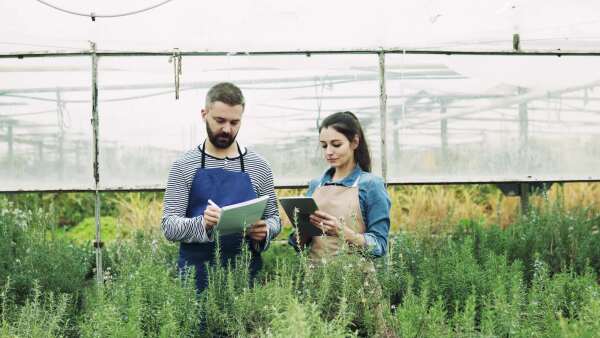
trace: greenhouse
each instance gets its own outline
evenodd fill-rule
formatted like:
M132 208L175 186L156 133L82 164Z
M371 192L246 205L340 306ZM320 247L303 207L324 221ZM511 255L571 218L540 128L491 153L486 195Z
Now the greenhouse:
M592 2L524 1L317 1L193 2L180 0L90 1L54 0L0 1L0 254L0 337L399 337L597 337L600 330L600 75L600 4ZM329 168L319 139L324 121L337 112L350 111L360 120L370 152L373 176L380 177L391 205L384 254L374 258L351 245L323 264L315 264L305 252L291 247L295 223L280 206L281 232L268 240L257 277L247 273L255 254L243 249L232 264L208 264L208 287L200 293L190 276L177 269L181 243L165 239L163 207L173 164L210 138L204 110L210 89L219 82L232 82L244 92L243 121L235 140L269 162L277 198L311 194L309 183Z

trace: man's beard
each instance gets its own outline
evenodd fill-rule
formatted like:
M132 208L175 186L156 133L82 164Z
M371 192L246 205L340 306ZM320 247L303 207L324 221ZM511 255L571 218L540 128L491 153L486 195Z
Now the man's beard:
M215 134L210 128L207 121L206 126L207 134L210 141L214 146L221 149L225 149L229 147L235 140L237 134L233 135L229 133L221 133Z

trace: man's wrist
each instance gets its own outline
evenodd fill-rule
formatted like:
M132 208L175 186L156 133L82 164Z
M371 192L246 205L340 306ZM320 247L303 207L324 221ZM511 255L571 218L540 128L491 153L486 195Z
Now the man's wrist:
M213 231L214 227L212 226L208 226L203 216L199 216L200 218L200 223L203 228L206 235L206 237L209 241L213 241L214 239L214 233Z

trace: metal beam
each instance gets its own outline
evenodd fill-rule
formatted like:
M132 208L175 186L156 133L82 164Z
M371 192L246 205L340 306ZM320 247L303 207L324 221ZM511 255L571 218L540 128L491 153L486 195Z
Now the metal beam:
M416 179L414 178L389 178L387 185L392 186L417 185L449 185L482 184L512 183L531 182L560 182L564 183L585 182L600 182L600 176L579 176L575 177L553 176L501 177L493 179L467 179L463 177L458 177L454 178L445 176L443 177L436 177ZM5 190L0 185L0 193L8 193L12 194L38 192L59 192L63 193L78 192L84 192L93 193L97 190L93 188L69 189L33 189ZM101 192L164 192L164 187L160 186L152 187L107 187L98 190ZM276 189L300 189L309 187L304 183L289 183L285 184L274 185Z
M427 49L405 48L393 47L395 48L371 49L346 49L324 50L288 50L256 51L238 51L234 52L220 51L205 51L181 50L180 55L185 56L256 56L281 55L303 55L307 56L316 55L343 54L403 54L426 55L490 55L513 56L600 56L600 51L594 50L583 50L533 49L527 50L521 49L517 51L513 50L477 50ZM81 50L68 52L58 51L37 51L5 53L0 54L0 59L5 58L16 58L21 59L25 58L48 57L74 57L91 56L92 52L88 50ZM172 50L166 50L162 51L103 51L93 52L99 57L118 57L141 56L172 56Z

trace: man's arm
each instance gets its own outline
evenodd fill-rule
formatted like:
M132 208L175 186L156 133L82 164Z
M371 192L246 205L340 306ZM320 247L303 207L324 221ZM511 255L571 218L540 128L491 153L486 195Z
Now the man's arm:
M170 170L167 185L164 196L163 213L161 228L166 239L171 241L192 242L203 242L212 241L212 237L210 233L208 235L204 225L203 216L199 216L190 218L185 217L188 205L189 191L189 186L186 181L182 163L176 160Z

